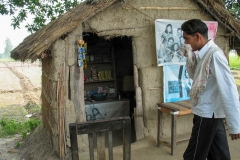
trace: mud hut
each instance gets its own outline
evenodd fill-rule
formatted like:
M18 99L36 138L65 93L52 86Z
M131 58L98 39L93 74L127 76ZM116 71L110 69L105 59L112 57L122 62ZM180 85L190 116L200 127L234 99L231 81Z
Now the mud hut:
M159 19L188 20L188 19L197 18L208 21L217 21L219 25L217 35L215 41L224 51L227 57L230 49L236 49L240 55L240 22L231 14L227 11L221 1L217 0L198 0L194 1L190 0L175 0L171 1L157 0L148 1L144 0L88 0L53 21L35 33L25 38L24 41L11 52L11 57L17 60L23 61L28 60L34 61L38 59L42 59L42 119L44 127L50 135L54 150L58 153L60 157L64 157L70 144L68 127L68 123L77 122L85 122L87 113L86 93L94 87L102 86L115 89L114 96L117 99L118 92L128 100L126 107L121 107L111 112L112 116L116 113L122 112L119 116L126 115L133 117L133 128L135 136L135 141L148 136L157 137L157 110L156 103L163 102L163 72L162 67L157 67L156 53L154 20ZM96 84L87 86L86 82L92 81L83 75L91 75L95 71L90 62L86 66L78 64L79 44L79 40L84 40L87 45L87 56L94 52L100 54L94 56L94 61L100 59L104 62L112 61L112 67L111 72L113 80L107 82L103 84ZM179 118L177 131L178 135L182 135L191 132L191 115ZM163 135L167 138L170 134L170 120L166 114L164 117ZM86 146L81 146L79 152L85 151ZM87 58L91 62L91 55ZM84 142L84 138L78 140ZM87 69L89 73L84 73ZM123 112L125 110L129 111L127 113ZM94 66L101 65L96 63ZM108 69L102 69L103 72Z

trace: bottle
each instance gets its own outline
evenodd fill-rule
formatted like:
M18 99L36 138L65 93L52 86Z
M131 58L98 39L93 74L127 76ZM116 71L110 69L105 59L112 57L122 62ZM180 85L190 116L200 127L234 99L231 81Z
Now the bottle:
M119 101L121 98L121 94L122 93L118 92L118 97Z

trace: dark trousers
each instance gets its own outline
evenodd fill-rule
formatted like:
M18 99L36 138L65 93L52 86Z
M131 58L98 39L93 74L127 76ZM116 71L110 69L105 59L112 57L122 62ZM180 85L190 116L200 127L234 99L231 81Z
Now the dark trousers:
M193 121L193 125L191 137L187 148L183 156L184 160L231 160L230 155L227 138L226 136L226 132L224 124L224 119L220 118L205 118L194 115Z

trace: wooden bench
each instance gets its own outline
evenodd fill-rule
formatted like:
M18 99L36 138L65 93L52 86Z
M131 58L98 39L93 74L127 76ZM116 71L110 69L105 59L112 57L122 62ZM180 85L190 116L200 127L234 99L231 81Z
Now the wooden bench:
M84 134L88 134L90 160L94 160L94 142L95 138L93 138L93 134L97 134L97 159L100 160L104 160L106 159L105 150L105 133L109 134L108 135L108 154L109 160L113 160L113 156L112 131L115 130L121 130L123 133L123 159L126 160L130 160L131 156L131 121L130 117L120 117L118 118L114 118L106 120L77 123L71 123L69 124L70 136L71 148L72 156L72 160L77 160L81 159L81 156L78 156L78 146L77 135Z
M162 144L167 146L167 147L171 148L171 155L174 155L174 152L176 147L176 143L182 141L187 140L190 138L186 139L177 141L176 138L176 117L179 116L187 115L192 113L190 101L188 100L186 101L175 102L163 103L157 103L158 111L158 128L157 139L157 143L158 147L161 147ZM163 140L162 139L162 121L163 117L162 113L170 114L171 116L171 141L170 143Z

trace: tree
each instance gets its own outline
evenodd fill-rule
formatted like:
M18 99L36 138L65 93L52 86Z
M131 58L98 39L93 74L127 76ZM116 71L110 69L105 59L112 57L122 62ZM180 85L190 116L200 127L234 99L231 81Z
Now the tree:
M225 0L225 5L227 9L237 17L237 19L239 19L240 21L240 0Z
M12 51L13 47L13 46L9 38L8 37L5 41L5 48L3 54L3 58L8 59L10 58L10 52Z
M12 24L11 24L14 28L19 28L20 24L24 21L26 20L28 14L30 14L34 16L33 21L32 23L25 26L29 32L33 33L41 28L51 21L57 18L61 15L66 12L70 9L75 7L80 3L84 1L85 0L0 0L0 14L5 15L10 15L14 18L12 18ZM240 18L240 0L215 0L221 3L225 3L226 8L232 13L236 15L239 20Z
M11 25L15 28L13 29L19 28L20 24L24 21L25 21L28 15L29 14L34 15L33 21L31 25L29 23L25 26L29 32L33 33L41 28L51 21L55 19L72 8L76 7L79 3L83 1L84 0L0 0L0 14L5 15L10 15L14 18L12 18L12 23Z

